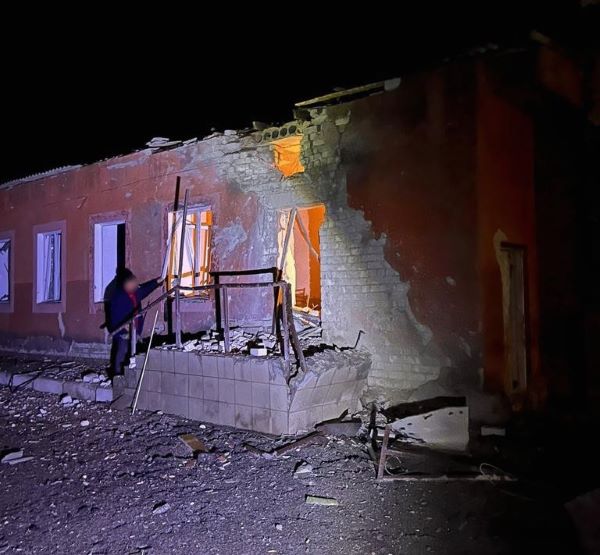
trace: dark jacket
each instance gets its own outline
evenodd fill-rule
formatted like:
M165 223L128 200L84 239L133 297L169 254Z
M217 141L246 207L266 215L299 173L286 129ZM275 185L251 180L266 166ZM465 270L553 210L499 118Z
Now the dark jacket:
M125 291L122 286L116 286L107 300L106 307L106 326L109 332L113 332L134 314L141 306L141 301L155 290L160 284L154 279L140 285L133 295L135 299L135 303ZM136 321L137 332L141 333L143 325L143 318L138 318Z

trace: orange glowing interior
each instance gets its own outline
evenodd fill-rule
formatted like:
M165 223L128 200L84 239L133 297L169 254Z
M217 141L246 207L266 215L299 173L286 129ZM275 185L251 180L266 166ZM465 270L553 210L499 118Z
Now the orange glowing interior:
M294 135L273 142L275 164L282 174L286 177L305 171L303 166L300 158L302 136L298 135Z

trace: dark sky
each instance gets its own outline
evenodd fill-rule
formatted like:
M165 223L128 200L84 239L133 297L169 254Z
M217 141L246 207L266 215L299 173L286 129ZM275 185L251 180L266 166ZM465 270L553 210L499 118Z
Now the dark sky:
M444 11L423 1L420 9L406 9L412 3L402 2L386 11L367 12L364 4L348 3L346 12L329 14L305 4L280 4L281 17L276 23L251 10L240 13L233 3L220 14L152 11L122 13L122 8L100 14L57 14L54 8L46 14L36 9L35 24L27 13L5 18L2 42L2 132L5 146L0 167L0 182L66 164L85 163L139 148L154 135L175 138L201 137L216 129L247 127L252 120L274 122L290 120L293 102L331 91L335 87L348 87L405 74L489 42L504 44L523 43L532 27L542 27L557 17L539 9L539 3L516 2L478 3L477 10L457 1Z

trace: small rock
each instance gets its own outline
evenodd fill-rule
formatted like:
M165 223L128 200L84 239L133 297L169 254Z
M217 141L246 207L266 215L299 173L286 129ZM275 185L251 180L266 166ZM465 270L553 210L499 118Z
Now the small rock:
M80 426L85 427L89 426L90 424L89 420L83 420L80 422Z
M74 404L73 403L73 399L70 395L66 394L63 394L60 399L61 404L66 405Z
M282 531L283 529L283 525L281 524L276 524L275 528L279 531Z
M171 508L169 503L163 501L156 504L155 505L152 511L154 515L162 514L166 512Z
M9 463L9 462L23 457L23 451L22 449L18 449L9 452L4 455L0 460L1 463Z
M313 472L313 466L307 463L303 462L298 464L294 472L294 477L296 477L300 476L304 474L308 474Z

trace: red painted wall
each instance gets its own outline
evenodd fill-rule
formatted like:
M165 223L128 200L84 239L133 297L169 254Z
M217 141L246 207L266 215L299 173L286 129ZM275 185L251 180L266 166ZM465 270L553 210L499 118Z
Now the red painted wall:
M352 206L363 211L377 234L387 234L387 261L399 272L401 279L410 283L409 301L417 320L433 331L435 341L457 366L475 369L479 367L480 342L478 328L479 302L476 260L475 135L475 76L471 64L448 67L404 79L397 90L355 102L351 106L352 135L345 138L345 155L349 165L348 178L349 201Z

